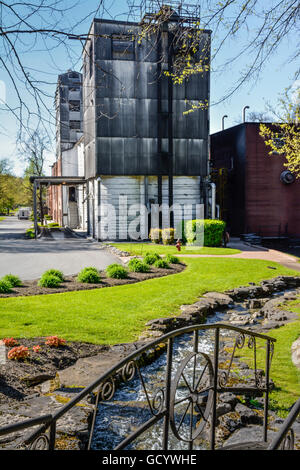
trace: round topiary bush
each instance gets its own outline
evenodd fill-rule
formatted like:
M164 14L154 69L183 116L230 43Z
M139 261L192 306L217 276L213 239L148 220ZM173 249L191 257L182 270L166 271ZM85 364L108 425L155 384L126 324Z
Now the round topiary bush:
M56 276L52 274L46 274L45 272L41 278L38 283L39 286L49 288L55 288L59 287L61 283L61 279Z
M3 281L8 282L11 286L12 287L21 287L22 285L22 283L19 277L11 274L8 274L2 278Z
M169 255L166 255L165 260L168 263L175 264L179 264L180 261L179 258L171 254L167 254Z
M62 272L58 270L54 269L50 269L46 271L43 275L53 275L59 278L61 281L62 283L64 280L64 276Z
M134 258L130 260L128 264L129 269L131 272L135 272L146 273L150 271L149 265L137 258Z
M7 281L3 280L0 280L0 293L3 294L1 293L7 294L5 293L10 293L12 289L10 288L12 288L11 284Z
M95 268L84 268L78 275L77 279L79 282L93 284L97 284L101 282L101 278L97 269Z
M118 264L112 264L106 268L106 273L109 278L120 279L124 279L128 278L128 273L126 269L122 266Z
M154 265L155 267L165 269L169 269L170 267L168 263L164 259L160 259L158 260L154 263Z
M161 259L160 255L157 253L146 253L145 258L144 256L143 262L149 265L153 265L156 261Z

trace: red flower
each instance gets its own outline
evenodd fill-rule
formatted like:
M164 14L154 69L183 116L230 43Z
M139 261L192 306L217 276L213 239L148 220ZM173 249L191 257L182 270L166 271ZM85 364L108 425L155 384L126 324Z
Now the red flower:
M17 345L18 344L17 340L16 340L13 338L5 338L3 339L3 343L4 343L6 347L12 347Z
M19 347L15 347L8 352L8 359L15 360L22 360L28 357L29 357L30 353L28 347L20 346Z
M63 346L67 343L66 342L64 339L60 338L57 336L51 336L46 338L45 344L51 347L56 347Z
M38 353L40 351L41 347L40 345L35 345L37 346L33 346L33 348L32 348L34 352Z

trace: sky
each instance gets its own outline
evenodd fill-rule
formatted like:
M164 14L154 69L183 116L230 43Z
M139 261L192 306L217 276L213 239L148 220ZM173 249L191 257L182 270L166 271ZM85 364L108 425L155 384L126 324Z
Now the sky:
M229 99L224 102L216 104L247 64L247 56L228 67L222 72L218 71L219 66L224 63L227 58L235 52L240 44L241 38L229 41L212 66L211 81L210 133L221 131L222 116L229 115L225 120L225 128L235 125L242 120L242 111L244 106L250 106L249 111L264 111L267 102L276 107L280 93L293 83L295 64L285 63L287 57L291 55L295 46L292 39L283 42L276 52L265 65L262 72L257 80L246 84ZM45 106L42 112L46 120L49 112L54 113L54 96L56 85L57 75L71 69L80 71L82 46L79 41L66 40L68 46L58 45L55 41L45 44L41 41L37 44L30 38L25 38L22 53L22 60L30 72L30 76L37 77L44 82L43 87L47 95L44 99ZM16 146L16 138L19 128L18 123L14 116L7 111L0 111L0 159L9 158L13 165L15 174L22 176L26 164L20 159ZM75 0L61 0L61 4L66 7L65 14L57 17L59 28L67 30L77 22L82 23L75 28L74 32L87 34L93 15L87 16L88 12L95 10L99 5L99 0L81 0L77 5ZM109 0L105 2L106 9L99 12L97 16L126 20L128 16L128 9L127 0ZM1 63L0 64L0 99L5 100L12 109L16 103L15 91ZM55 160L54 145L53 150L48 154L45 169L46 174L50 174L50 167ZM33 99L24 87L19 85L22 96L26 97L27 102L34 107ZM68 12L67 8L75 4L71 16ZM250 32L257 26L253 23L249 25ZM215 41L213 33L212 51L214 51ZM46 14L39 21L49 20ZM0 59L1 57L1 42L0 44Z

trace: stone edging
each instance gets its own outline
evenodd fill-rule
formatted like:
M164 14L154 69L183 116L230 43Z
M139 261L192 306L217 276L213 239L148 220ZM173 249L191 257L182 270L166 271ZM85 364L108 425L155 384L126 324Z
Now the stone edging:
M195 303L190 305L182 305L180 308L182 313L176 316L151 320L145 325L150 328L139 338L144 340L149 337L159 337L171 331L182 327L205 322L207 317L218 311L233 307L235 302L241 302L248 299L247 306L250 310L259 308L261 309L248 317L241 315L232 316L229 320L232 324L241 326L250 325L256 323L256 318L262 318L261 330L266 330L276 328L295 318L296 314L287 311L280 308L280 304L285 301L295 299L296 297L295 292L287 293L280 297L269 299L268 296L281 291L289 289L296 289L300 287L300 276L281 276L263 281L258 285L251 285L230 290L223 293L215 292L208 292Z

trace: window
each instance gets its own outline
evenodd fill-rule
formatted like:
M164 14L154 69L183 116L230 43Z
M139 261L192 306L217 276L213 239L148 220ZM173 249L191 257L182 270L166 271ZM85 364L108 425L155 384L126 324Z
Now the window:
M89 50L89 72L90 78L92 77L93 73L93 65L94 61L93 54L93 44L91 44Z
M70 100L69 103L69 110L73 112L80 112L80 101Z
M81 126L81 122L80 121L76 121L70 120L70 129L79 130L80 130Z
M117 37L113 37L112 40L112 59L130 60L134 60L134 41L128 37L127 36L121 37L123 36L119 36Z
M80 87L78 86L69 86L69 92L76 92L80 91Z

